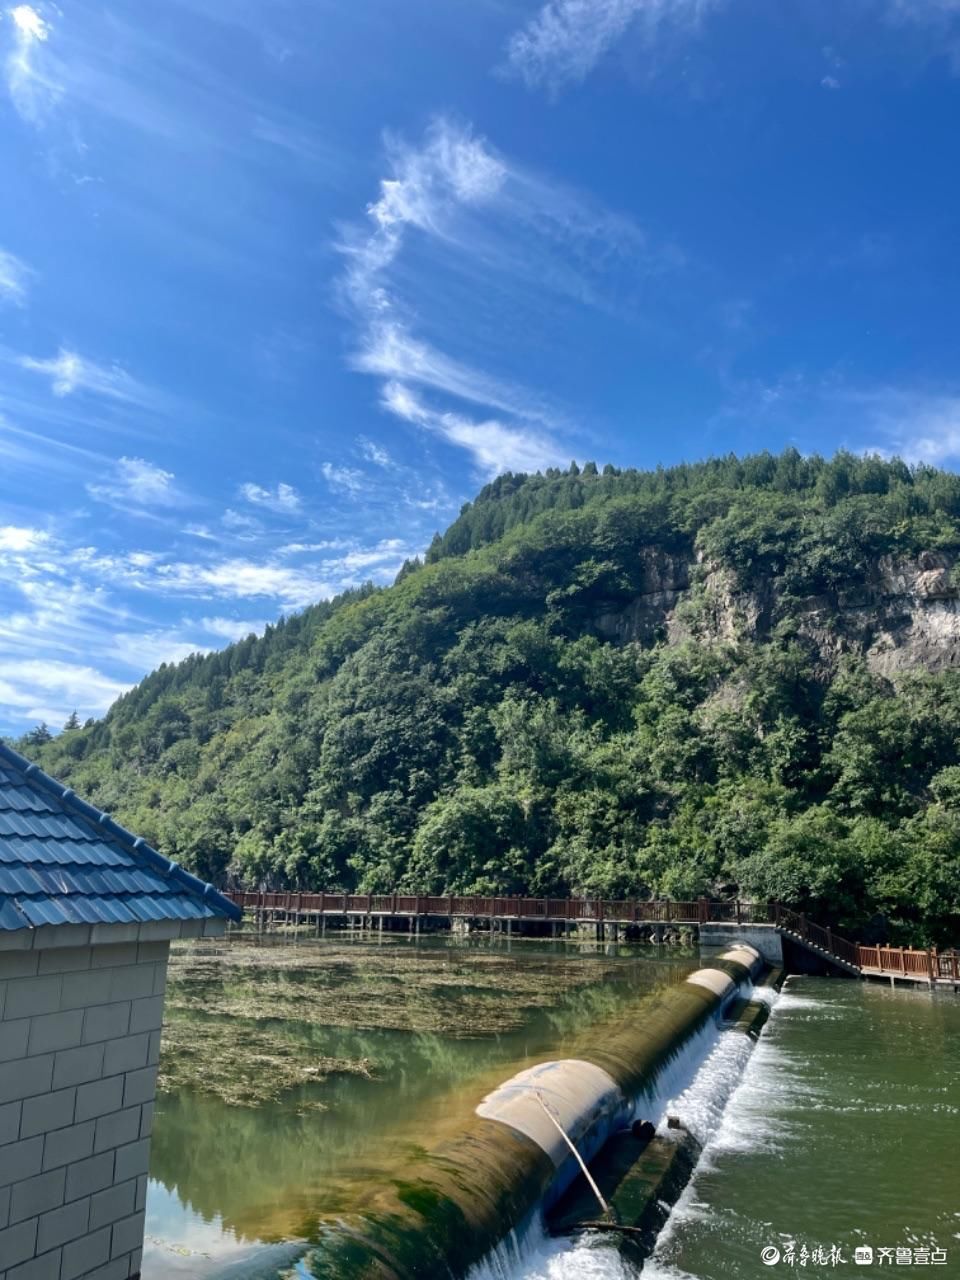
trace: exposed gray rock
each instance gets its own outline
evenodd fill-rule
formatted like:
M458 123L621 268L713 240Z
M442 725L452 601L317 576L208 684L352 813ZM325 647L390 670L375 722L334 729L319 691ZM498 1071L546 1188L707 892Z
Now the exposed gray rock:
M871 669L890 678L915 669L939 670L960 666L960 594L952 581L952 560L941 552L925 551L915 558L881 557L863 579L846 584L834 594L807 598L799 607L800 632L816 645L824 662L833 663L845 653L862 653ZM694 563L653 549L643 549L644 590L626 606L598 613L595 626L602 636L620 643L647 643L661 636L674 643L690 638L719 640L756 639L766 634L778 611L778 592L775 580L758 592L743 592L728 572L704 565L699 578L696 632L682 606L690 595Z
M640 554L642 577L641 592L626 606L600 613L594 622L601 636L619 643L638 642L650 642L663 629L683 594L689 587L691 565L685 557L673 556L656 548L642 548Z

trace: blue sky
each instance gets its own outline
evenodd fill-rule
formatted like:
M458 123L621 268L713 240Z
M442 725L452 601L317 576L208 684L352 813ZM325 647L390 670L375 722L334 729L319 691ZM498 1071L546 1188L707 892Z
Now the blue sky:
M292 609L366 579L384 583L494 473L587 459L644 467L728 450L869 448L952 466L960 454L957 123L960 118L960 0L353 0L171 0L37 3L0 10L0 732L103 712L115 696L160 662L221 645Z

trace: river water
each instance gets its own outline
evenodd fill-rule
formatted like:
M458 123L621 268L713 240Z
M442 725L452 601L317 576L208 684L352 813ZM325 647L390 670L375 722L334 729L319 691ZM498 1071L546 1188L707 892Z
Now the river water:
M863 1275L853 1249L873 1247L875 1265L925 1265L935 1274L960 1275L960 996L816 978L793 978L772 1002L771 1017L756 1048L738 1031L713 1032L676 1064L649 1105L654 1118L677 1113L704 1144L703 1157L643 1272L644 1280L742 1280L774 1275ZM309 1087L262 1107L241 1107L187 1088L161 1098L156 1128L143 1280L276 1277L302 1250L290 1238L309 1234L311 1221L336 1209L360 1180L388 1177L415 1141L443 1135L496 1082L541 1058L574 1053L585 1032L609 1018L637 1016L645 996L696 967L696 957L661 951L515 943L511 952L428 939L397 954L428 982L425 990L457 1035L385 1027L301 1026L319 1052L346 1058L365 1056L382 1066L373 1079L344 1075L316 1091L327 1110L311 1110ZM471 1280L632 1280L640 1272L612 1247L609 1237L549 1242L533 1223L520 1240L510 1239L478 1268ZM479 1013L477 1035L466 1034L457 1013L476 1009L471 967L489 965L480 995L501 984L513 1005L506 1029L493 1031ZM281 962L284 978L310 983L302 945L285 949ZM207 965L202 980L220 994L238 979L228 959L217 984ZM553 974L563 991L547 1008L537 1007L536 992L547 990ZM277 964L268 971L246 966L243 982L274 982ZM363 983L364 964L339 976L346 983Z
M414 1150L454 1133L482 1096L512 1074L543 1059L567 1054L607 1020L637 1013L646 997L698 967L693 951L573 943L391 936L382 939L332 935L329 939L268 944L255 938L179 949L171 964L161 1078L171 1074L171 1058L198 1039L209 1059L200 1062L196 1079L159 1095L152 1150L143 1280L275 1277L280 1265L304 1250L284 1243L310 1234L316 1220L348 1207L357 1187L396 1177ZM370 1062L370 1076L334 1073L322 1084L295 1088L256 1106L238 1105L222 1078L226 1058L239 1085L245 1075L271 1075L252 1045L249 1056L235 1053L255 1034L299 1040L320 1058ZM220 1096L203 1088L216 1073Z

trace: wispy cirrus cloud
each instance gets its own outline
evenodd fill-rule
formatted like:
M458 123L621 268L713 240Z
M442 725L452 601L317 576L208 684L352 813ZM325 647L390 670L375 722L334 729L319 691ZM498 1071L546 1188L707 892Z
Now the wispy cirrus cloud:
M55 356L42 358L25 355L6 356L22 369L49 379L51 392L59 399L81 393L98 396L127 405L148 408L158 408L164 400L159 393L139 381L116 363L105 365L83 356L68 347L60 347Z
M520 430L493 419L475 421L455 412L431 409L400 382L390 382L383 389L382 406L396 416L429 430L451 444L465 449L472 457L479 472L488 479L505 470L529 472L560 463L566 455L550 434L530 429Z
M220 616L213 616L200 618L200 625L205 632L222 640L234 642L244 639L251 634L261 635L269 624L266 619L239 619Z
M358 337L348 361L354 369L381 379L383 407L397 416L435 430L451 444L467 450L486 476L498 454L504 467L517 460L553 460L576 451L558 442L568 429L564 415L543 395L469 357L471 308L464 308L455 290L502 311L512 325L523 310L548 321L554 314L544 295L558 295L567 302L616 310L644 278L683 266L683 256L673 245L653 245L636 223L512 163L466 126L441 117L432 124L418 147L388 138L389 175L381 180L378 198L368 206L366 224L345 229L338 247L345 259L341 293L358 322ZM456 333L459 351L444 350L427 335L431 320L416 303L417 274L399 265L407 246L435 266L428 279L446 281L451 299L431 299L451 313L432 327ZM475 422L443 401L465 402L486 411ZM416 386L417 413L403 413L403 394Z
M837 394L840 402L858 409L871 436L866 450L898 456L911 463L922 463L938 466L960 460L960 393L886 386L878 388L844 390Z
M529 89L545 89L554 95L567 85L582 82L626 35L637 31L652 50L666 35L694 35L701 27L703 19L713 10L730 6L730 0L547 0L533 17L509 38L504 61L497 69L500 74L522 80ZM866 0L877 19L945 29L960 15L960 0ZM820 80L824 88L838 90L842 83L831 71Z
M368 581L391 582L404 561L423 550L423 543L395 537L367 542L350 536L287 545L263 556L223 555L216 546L201 542L193 555L164 543L164 550L137 547L116 549L82 543L64 533L25 523L0 525L0 711L0 724L25 726L43 719L58 727L75 707L82 717L102 714L115 698L152 668L263 630L267 619ZM222 611L211 611L213 601L222 602Z
M302 508L301 496L294 487L281 481L272 490L249 482L241 485L240 494L247 502L277 513L296 513Z
M11 302L22 307L26 301L29 281L32 271L23 261L11 252L0 249L0 301Z
M385 319L376 321L367 333L364 348L352 357L351 364L354 369L384 378L421 386L475 404L486 405L518 418L550 423L552 417L540 397L447 355L430 344L412 336L403 323Z
M41 547L49 541L49 534L44 531L29 527L7 525L0 527L0 553L7 552L24 552L36 550Z
M555 92L565 83L582 81L632 26L642 26L648 38L654 38L665 26L695 28L705 13L716 6L719 0L548 0L528 24L512 35L508 43L503 73L521 78L530 89L545 87Z
M321 473L331 489L338 490L353 496L363 491L366 486L363 474L359 469L342 466L338 466L328 460L321 464Z
M939 22L960 15L960 0L881 0L888 11L894 16L922 23Z
M88 664L70 663L48 658L8 658L0 655L0 704L11 717L30 724L46 721L58 729L72 709L80 709L83 716L102 714L118 697L129 689L131 682L112 679Z
M811 377L795 370L770 381L749 381L734 387L731 398L714 423L724 419L776 427L801 446L811 428L819 435L829 432L837 446L857 452L900 458L909 463L941 466L960 463L960 385L938 386L856 383L839 374Z
M60 87L52 75L44 54L44 47L50 36L50 24L40 9L27 4L20 4L7 11L7 49L4 66L6 86L15 109L23 119L34 125L41 125L61 95Z
M86 483L86 492L96 500L117 506L173 506L181 504L182 496L176 487L174 474L159 467L141 458L121 457L117 462L113 474L108 478Z
M364 459L383 469L391 469L395 464L389 452L383 447L375 442L359 436L357 444Z

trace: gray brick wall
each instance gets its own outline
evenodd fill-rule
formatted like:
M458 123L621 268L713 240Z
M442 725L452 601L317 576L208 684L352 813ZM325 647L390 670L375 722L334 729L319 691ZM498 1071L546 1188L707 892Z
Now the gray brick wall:
M0 1280L123 1280L139 1274L143 1235L145 1195L169 941L160 940L0 951Z

